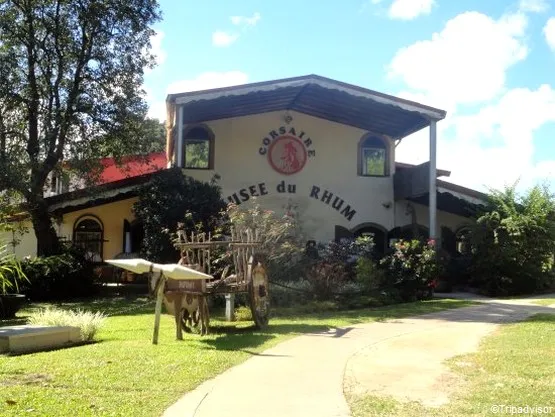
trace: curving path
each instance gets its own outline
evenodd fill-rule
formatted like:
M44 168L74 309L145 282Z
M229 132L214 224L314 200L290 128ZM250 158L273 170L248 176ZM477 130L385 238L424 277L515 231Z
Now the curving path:
M184 396L164 412L163 417L257 417L262 415L268 417L349 417L350 413L343 391L374 393L421 401L429 405L440 405L448 400L449 390L438 391L437 386L448 387L451 376L442 363L447 358L475 350L481 338L493 330L500 323L520 320L538 312L553 312L551 308L532 305L530 300L492 300L473 297L482 304L478 305L403 319L356 325L326 333L306 334L287 341L258 355L206 382Z

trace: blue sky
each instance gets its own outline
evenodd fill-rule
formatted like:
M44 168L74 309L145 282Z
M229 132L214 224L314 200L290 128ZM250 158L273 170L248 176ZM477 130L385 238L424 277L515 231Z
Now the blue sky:
M164 18L155 28L159 32L152 42L160 65L146 75L145 84L152 115L162 118L166 94L303 75L313 73L410 99L447 110L449 116L439 124L438 165L453 172L450 181L482 190L488 187L499 188L520 178L521 189L544 180L555 186L555 0L353 0L337 1L295 0L269 1L255 0L227 1L221 0L191 1L160 0ZM397 149L397 161L419 163L428 159L427 130L404 139Z

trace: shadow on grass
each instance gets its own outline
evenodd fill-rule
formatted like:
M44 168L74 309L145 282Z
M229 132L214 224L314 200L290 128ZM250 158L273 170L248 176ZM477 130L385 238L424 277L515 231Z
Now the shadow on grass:
M330 326L320 325L314 325L298 323L272 324L271 321L269 326L263 329L259 329L252 325L246 326L220 325L210 326L210 333L216 337L209 339L201 339L201 342L206 345L206 349L212 349L228 351L235 351L239 350L253 355L266 356L276 356L269 354L264 354L251 350L255 349L268 341L275 338L279 335L289 335L293 336L303 334L324 334L330 330Z
M57 301L32 303L31 307L23 308L22 313L29 313L45 307L76 310L78 309L95 312L102 312L109 316L119 316L124 315L128 316L146 314L154 312L154 307L155 301L147 296L139 296L132 295L123 297L113 297L93 298L79 299L67 301Z
M28 317L26 316L20 316L22 317L18 317L11 319L0 319L0 327L13 326L19 326L27 324Z

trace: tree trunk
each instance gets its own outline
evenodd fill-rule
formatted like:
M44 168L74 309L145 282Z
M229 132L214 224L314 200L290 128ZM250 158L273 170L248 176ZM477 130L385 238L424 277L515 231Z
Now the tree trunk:
M48 206L41 197L36 202L30 202L30 207L31 219L37 240L37 256L47 256L59 254L61 251L61 245L56 232L53 226L51 218L48 211Z

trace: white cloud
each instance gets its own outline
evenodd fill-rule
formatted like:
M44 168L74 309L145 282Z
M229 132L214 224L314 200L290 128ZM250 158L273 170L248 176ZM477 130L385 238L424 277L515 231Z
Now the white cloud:
M442 31L433 35L431 39L418 42L398 51L389 66L389 77L403 81L407 89L399 96L448 110L448 117L438 124L438 167L451 170L450 181L473 188L484 190L488 187L499 188L519 180L520 188L528 187L542 180L548 180L555 185L555 158L535 163L534 133L547 123L555 123L555 88L546 84L536 89L520 88L508 89L505 84L506 74L509 68L527 57L526 37L527 17L520 12L504 16L496 20L476 12L465 12L448 21ZM397 148L397 160L418 163L429 160L428 130L406 137ZM552 24L555 41L555 17ZM547 39L549 23L544 30Z
M546 11L549 7L548 0L520 0L519 7L520 11L527 12L540 13Z
M172 83L168 86L168 94L203 90L208 89L226 87L243 84L248 81L248 75L240 71L230 71L228 72L206 72L201 74L195 78L177 81Z
M507 15L497 20L477 12L465 12L448 21L441 32L432 34L431 39L420 41L399 50L388 67L388 76L393 79L400 79L413 91L424 94L434 101L450 107L460 103L476 103L490 100L503 91L505 84L505 73L508 68L526 58L528 50L523 37L527 22L526 16L520 14Z
M195 78L176 81L169 84L167 90L167 94L180 93L232 86L236 85L245 84L248 80L248 75L240 71L230 71L228 72L208 72L202 73ZM165 120L166 116L166 112L165 101L156 101L151 98L151 94L147 91L147 99L150 104L148 115L161 120Z
M232 16L230 17L232 24L239 26L252 26L256 25L261 18L261 16L259 12L255 12L252 16L253 17L239 16Z
M149 109L147 113L148 118L156 118L160 120L160 121L164 121L166 118L166 106L165 101L151 101L149 104Z
M547 22L543 30L546 40L550 48L555 51L555 17L551 17Z
M236 41L239 37L239 35L222 31L217 31L212 34L212 44L217 47L225 47L229 46Z
M485 190L485 187L501 188L520 179L519 186L524 188L543 180L555 180L555 160L547 160L534 164L534 145L533 140L535 131L547 123L555 123L555 89L548 85L542 85L537 89L517 88L509 90L497 100L473 114L452 116L438 124L438 167L451 170L452 174L448 180L469 187ZM428 160L428 131L423 131L404 139L397 149L397 158L401 161L420 163Z
M389 9L388 13L389 17L393 19L408 20L412 20L422 15L430 14L432 7L436 1L432 0L394 0Z

